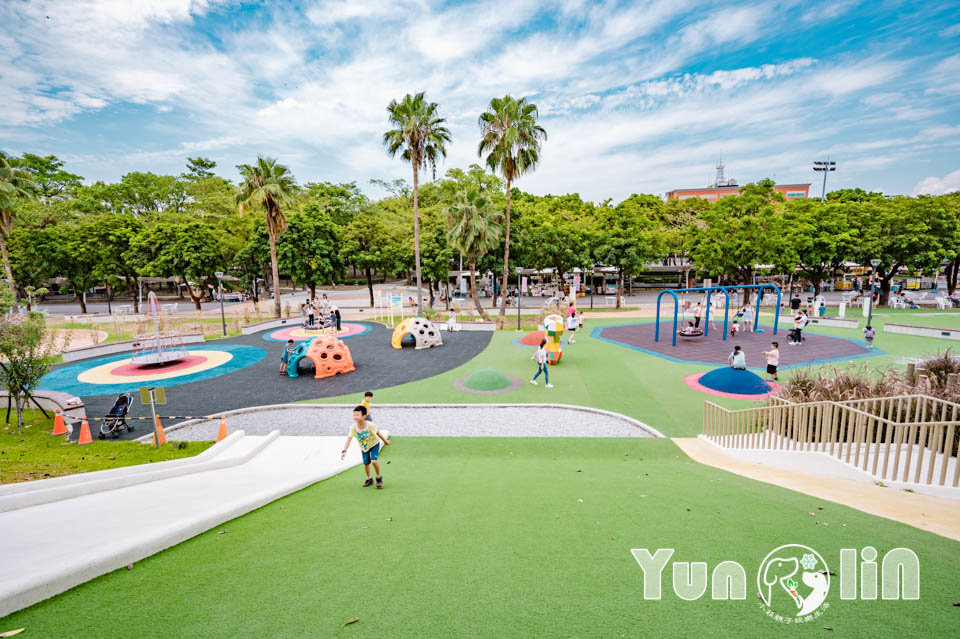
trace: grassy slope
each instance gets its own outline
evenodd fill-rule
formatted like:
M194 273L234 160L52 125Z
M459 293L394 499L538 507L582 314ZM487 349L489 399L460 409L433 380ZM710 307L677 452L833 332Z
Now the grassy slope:
M87 472L194 456L211 446L213 442L189 442L185 448L178 448L176 443L171 443L158 449L133 442L99 441L93 431L94 442L88 445L64 444L64 437L51 437L52 419L45 419L39 411L26 411L25 420L27 426L19 437L16 431L15 415L11 414L11 424L0 426L0 484L48 478L82 472ZM97 425L91 424L91 430L95 431Z
M913 528L694 463L667 440L436 438L397 439L385 466L386 489L361 489L362 472L351 470L214 529L127 569L117 571L2 620L0 630L23 627L36 637L222 637L245 636L322 637L526 637L701 636L822 635L828 625L838 637L891 635L945 637L957 630L956 591L960 544ZM760 614L755 585L757 566L766 553L784 543L806 544L822 554L834 572L839 572L839 549L874 545L881 553L901 545L916 550L922 563L920 601L839 601L839 580L833 582L826 615L799 628L776 624ZM741 562L748 577L747 601L682 601L672 594L668 564L662 601L642 600L642 573L629 551L636 548L676 548L675 561ZM354 616L361 621L345 628L341 624Z
M589 337L590 330L598 326L621 324L637 321L625 318L590 319L574 345L564 346L564 356L560 364L550 370L555 389L526 385L514 392L497 395L469 395L452 388L453 380L483 368L490 368L523 379L529 378L534 371L530 358L534 351L511 344L520 334L513 331L496 332L489 347L472 361L449 372L430 378L377 391L375 400L384 403L502 403L554 402L589 406L619 412L645 422L669 436L694 436L699 433L703 401L708 400L729 407L748 407L751 402L704 395L688 388L681 382L685 376L697 372L704 372L711 367L676 363ZM877 337L876 346L889 354L853 361L877 368L898 366L897 361L904 357L935 353L955 344L946 340L881 333ZM850 329L811 327L810 332L841 337L860 338L861 332ZM880 326L889 319L901 322L906 320L902 311L875 317L874 323ZM315 400L324 403L348 403L360 398L353 395ZM960 311L951 316L937 316L960 323ZM826 366L843 366L844 361Z

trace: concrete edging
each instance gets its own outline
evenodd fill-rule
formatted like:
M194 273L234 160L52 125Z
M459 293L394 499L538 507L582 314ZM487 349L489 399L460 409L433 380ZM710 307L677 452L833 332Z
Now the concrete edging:
M303 322L300 318L296 318L290 317L292 318L270 320L247 326L241 328L241 335L249 335L273 328L277 328L289 325L299 325Z
M560 408L603 415L624 421L635 427L648 432L654 437L667 438L660 431L642 422L619 413L589 407L552 403L486 403L468 404L464 403L448 404L397 404L383 403L376 406L384 408L522 408L530 407L549 408ZM244 408L218 413L216 417L278 410L312 408L320 409L333 407L338 408L351 408L357 404L312 404L298 403L296 404L278 404ZM164 431L168 433L190 426L206 422L206 419L193 419L168 426ZM146 435L136 440L144 443L152 441L152 435Z
M945 339L960 340L960 330L956 329L948 329L932 327L917 326L893 323L885 323L883 329L884 332Z
M815 317L810 319L810 323L812 324L829 327L852 328L856 329L860 326L858 320L834 318L821 318Z
M0 498L0 513L18 509L131 486L144 483L240 465L248 462L279 437L279 431L273 431L249 451L240 456L225 459L217 458L190 464L169 465L158 469L160 464L174 464L181 460L129 467L133 471L121 476L113 475L106 477L94 475L100 472L107 473L114 469L85 474L84 480L42 490L29 491ZM234 442L244 437L243 431L237 431Z

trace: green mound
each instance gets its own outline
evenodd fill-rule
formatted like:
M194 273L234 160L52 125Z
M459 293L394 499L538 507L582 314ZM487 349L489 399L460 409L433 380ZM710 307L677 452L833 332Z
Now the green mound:
M505 375L495 370L489 369L480 369L471 374L464 384L464 386L472 390L480 390L485 391L500 390L508 387L511 382Z

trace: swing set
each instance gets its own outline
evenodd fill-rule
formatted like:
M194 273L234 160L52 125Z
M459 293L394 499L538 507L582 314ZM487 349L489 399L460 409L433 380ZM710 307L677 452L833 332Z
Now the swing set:
M727 340L727 333L729 317L730 291L757 289L758 295L753 325L755 330L759 331L759 321L761 301L765 289L771 289L776 292L777 298L773 328L773 334L776 335L779 323L780 307L782 295L780 289L772 283L767 284L734 286L719 286L679 289L665 289L658 294L656 313L655 342L659 342L661 297L669 293L674 299L673 330L672 345L676 347L677 341L678 311L682 308L676 293L684 294L706 292L706 304L704 310L706 316L702 336L708 336L711 322L711 295L717 291L723 293L725 302L724 307L723 340ZM688 304L685 299L682 309L685 318ZM683 337L701 337L700 333L691 333Z

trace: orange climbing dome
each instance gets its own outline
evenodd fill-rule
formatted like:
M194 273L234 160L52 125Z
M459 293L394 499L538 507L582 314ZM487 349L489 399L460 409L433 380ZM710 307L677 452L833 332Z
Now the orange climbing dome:
M313 339L308 347L304 357L313 362L316 370L315 379L325 378L354 371L355 367L349 349L342 341L331 335L323 335Z

